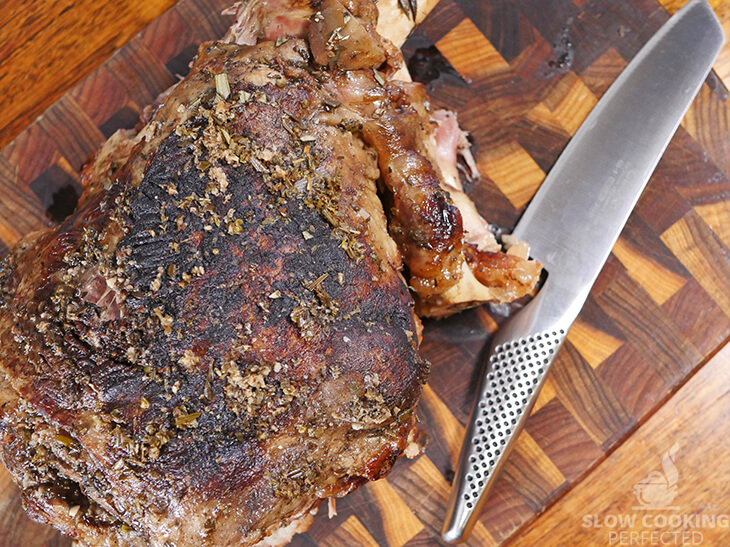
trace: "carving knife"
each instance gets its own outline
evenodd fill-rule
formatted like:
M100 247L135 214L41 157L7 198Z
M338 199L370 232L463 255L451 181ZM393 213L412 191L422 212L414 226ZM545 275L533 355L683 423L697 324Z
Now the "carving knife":
M638 53L597 104L557 160L513 232L515 238L530 243L532 256L544 264L548 277L536 297L496 332L479 385L456 472L442 537L448 544L465 541L477 520L481 508L526 419L556 355L647 182L679 124L712 67L725 39L721 26L706 0L692 0L672 17Z

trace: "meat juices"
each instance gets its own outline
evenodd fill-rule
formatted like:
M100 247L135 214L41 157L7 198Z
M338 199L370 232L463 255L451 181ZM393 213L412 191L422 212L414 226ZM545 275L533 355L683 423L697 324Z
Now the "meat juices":
M429 367L417 353L420 331L412 293L422 314L440 316L480 300L510 300L533 289L540 266L519 256L501 253L489 231L464 232L471 226L482 227L437 151L439 128L446 127L448 146L459 145L447 118L431 122L422 86L390 80L399 64L398 50L374 32L378 9L369 0L343 3L325 0L321 4L295 3L292 18L281 19L286 6L258 1L238 6L239 18L225 41L202 44L191 72L150 110L139 132L116 133L82 171L84 193L76 212L57 228L29 234L0 264L0 431L3 461L21 488L27 513L87 545L279 545L307 527L318 504L384 476L414 438L415 408Z

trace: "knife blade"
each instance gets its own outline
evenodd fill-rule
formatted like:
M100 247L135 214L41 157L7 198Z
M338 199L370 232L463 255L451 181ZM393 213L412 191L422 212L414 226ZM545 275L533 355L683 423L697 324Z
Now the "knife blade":
M526 419L556 355L645 186L690 105L707 76L725 40L722 28L707 0L692 0L669 20L638 53L596 105L558 159L515 228L513 236L530 244L532 256L543 263L548 277L535 298L501 328L494 337L480 381L454 479L442 537L448 544L465 541L479 516L479 512Z

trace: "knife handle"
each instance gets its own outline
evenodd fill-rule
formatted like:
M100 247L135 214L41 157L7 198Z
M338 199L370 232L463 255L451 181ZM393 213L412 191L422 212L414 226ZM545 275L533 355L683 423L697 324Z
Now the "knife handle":
M572 321L562 317L551 326L543 324L544 330L532 330L536 325L530 321L509 322L502 330L490 351L486 367L481 379L455 475L445 523L442 532L442 539L448 543L459 543L466 540L477 520L489 489L493 484L532 408L558 350L561 346ZM531 313L526 308L518 316Z

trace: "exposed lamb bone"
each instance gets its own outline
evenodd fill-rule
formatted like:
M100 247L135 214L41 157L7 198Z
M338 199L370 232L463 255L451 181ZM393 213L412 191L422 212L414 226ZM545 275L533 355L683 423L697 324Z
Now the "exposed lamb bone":
M292 530L300 531L317 505L386 475L398 457L420 452L412 445L416 406L429 366L418 354L420 323L414 313L413 296L400 273L403 256L421 313L442 316L485 299L508 300L532 291L540 266L513 255L478 250L464 235L461 213L447 191L431 146L433 131L422 85L392 79L401 55L373 30L377 11L370 0L322 0L329 17L306 29L306 39L282 37L247 46L221 42L203 43L189 75L170 91L141 131L114 134L82 172L84 193L75 212L60 226L28 235L0 264L0 456L20 486L29 513L89 546L254 546L269 537L271 542L287 541ZM328 65L315 68L310 48L313 32L321 33L317 58ZM375 185L380 179L387 187L389 225ZM273 38L282 28L277 21L261 35ZM351 35L342 32L353 16L358 19ZM347 56L370 47L368 57Z

